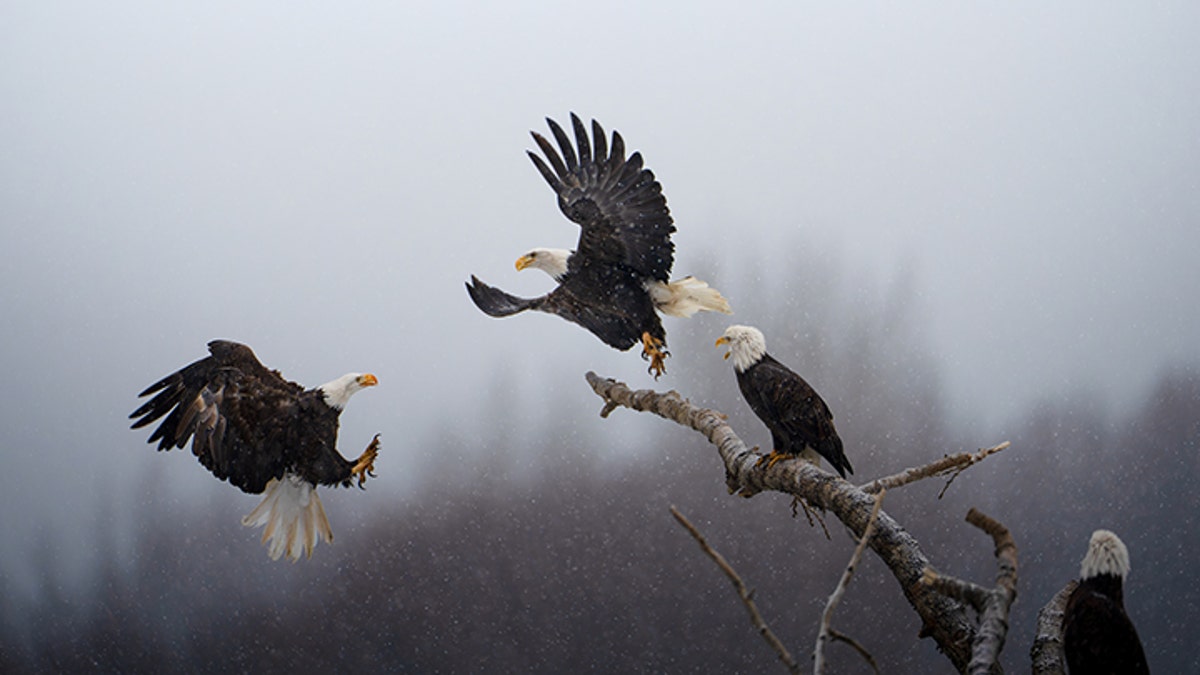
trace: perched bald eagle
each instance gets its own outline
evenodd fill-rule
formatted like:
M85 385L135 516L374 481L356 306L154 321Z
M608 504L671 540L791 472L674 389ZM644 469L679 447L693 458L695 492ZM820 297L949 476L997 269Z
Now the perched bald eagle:
M714 289L690 276L677 282L669 282L674 248L670 238L675 228L660 185L636 151L626 160L623 138L614 130L610 147L603 128L593 120L591 140L578 116L570 114L578 153L563 130L554 120L546 119L562 154L542 135L532 132L535 141L546 157L546 161L530 150L533 163L558 196L560 211L582 228L575 252L562 249L536 249L517 260L517 270L533 267L549 272L559 284L550 294L535 298L519 298L486 284L473 275L467 289L476 306L492 317L505 317L530 309L554 314L583 326L610 346L625 351L640 342L655 378L665 372L666 335L657 312L685 317L702 310L730 313L728 302Z
M1144 650L1136 630L1123 605L1123 581L1130 569L1128 549L1114 532L1098 529L1091 536L1088 551L1082 562L1079 584L1069 597L1063 614L1063 646L1069 671L1073 675L1097 673L1136 674L1149 672Z
M352 394L377 383L375 375L350 373L309 391L262 365L248 345L218 339L207 344L211 355L197 361L147 387L138 397L156 395L130 415L135 430L167 416L147 440L162 450L184 447L192 439L192 452L211 473L250 494L266 493L261 503L241 521L247 526L265 526L263 539L273 560L285 553L293 561L312 552L319 539L332 542L332 533L316 489L317 485L350 486L356 478L360 489L372 471L378 448L378 435L356 461L347 460L336 450L339 416Z
M750 407L771 431L773 448L767 459L769 466L786 457L798 456L819 465L819 457L824 457L843 478L854 470L843 452L843 444L833 425L833 415L824 401L804 379L767 353L763 332L754 327L735 325L729 327L716 342L717 346L728 345L730 350L725 355L726 360L732 356L739 388Z

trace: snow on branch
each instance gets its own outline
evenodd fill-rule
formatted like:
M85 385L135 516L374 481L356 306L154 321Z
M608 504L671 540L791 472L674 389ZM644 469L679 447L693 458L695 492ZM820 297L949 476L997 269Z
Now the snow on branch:
M970 582L938 574L931 567L925 571L921 582L948 596L970 603L979 614L979 625L973 640L972 656L967 671L973 675L992 672L997 665L1007 634L1009 610L1016 597L1017 573L1017 547L1011 533L999 522L972 508L966 518L967 522L982 530L993 538L998 569L995 588L989 589Z
M1063 619L1067 601L1077 586L1077 581L1071 580L1044 606L1039 610L1036 621L1036 633L1030 653L1032 665L1032 672L1038 675L1062 675L1065 671L1063 644Z
M856 538L862 538L870 521L875 499L862 489L801 459L784 460L770 466L758 463L762 455L748 448L727 423L724 415L714 410L695 406L675 391L632 390L624 383L588 372L586 378L593 391L605 402L600 416L606 417L619 407L649 412L699 432L715 447L725 469L727 486L731 492L749 497L764 491L780 492L803 500L817 508L829 511L850 529ZM886 512L880 509L875 525L877 530L867 543L895 576L906 598L923 620L919 637L931 637L959 671L965 671L971 658L971 644L977 628L962 602L937 592L921 582L923 571L930 563L917 541Z

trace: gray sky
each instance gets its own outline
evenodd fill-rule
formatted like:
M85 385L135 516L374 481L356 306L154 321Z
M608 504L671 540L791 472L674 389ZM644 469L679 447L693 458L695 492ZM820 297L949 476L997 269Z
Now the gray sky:
M6 3L0 7L0 360L6 379L0 440L11 467L0 478L0 526L20 544L38 532L83 521L106 494L132 509L150 449L124 422L142 386L202 355L211 337L238 338L293 380L315 386L351 369L376 371L383 385L356 398L342 422L346 455L383 430L386 456L400 465L422 459L421 440L449 432L485 444L482 418L450 431L423 422L457 406L485 405L497 371L515 376L515 402L567 397L595 407L579 375L589 368L647 385L642 363L549 316L488 320L469 303L461 283L472 273L516 293L535 294L549 286L539 273L516 274L511 262L531 246L572 246L577 235L528 161L529 131L572 110L620 131L661 179L678 226L676 274L706 265L718 279L777 279L809 261L834 261L858 294L885 295L893 283L912 284L955 419L993 430L1032 403L1085 389L1113 406L1137 399L1165 363L1200 358L1200 264L1200 56L1195 39L1200 7L1188 2L1098 7L1091 3L857 7L772 3L732 10L728 3L497 3L204 3L184 8L162 3ZM211 481L193 462L171 457L160 477L179 487ZM723 317L666 326L720 334ZM436 377L449 383L437 397L417 391ZM686 375L688 355L669 364Z

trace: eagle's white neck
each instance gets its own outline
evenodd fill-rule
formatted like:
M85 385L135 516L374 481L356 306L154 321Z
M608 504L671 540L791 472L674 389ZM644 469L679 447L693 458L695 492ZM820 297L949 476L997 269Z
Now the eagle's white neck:
M756 328L749 326L734 325L729 327L722 337L730 347L730 356L737 372L743 372L762 359L766 353L765 336Z
M343 410L351 396L364 388L363 380L364 376L358 373L349 373L319 387L323 394L325 403L331 407L339 410Z
M1105 530L1096 530L1091 537L1088 551L1082 562L1080 575L1081 579L1087 579L1102 575L1110 575L1124 578L1130 570L1130 565L1128 549L1115 533Z
M561 280L568 270L568 260L574 252L564 249L537 248L532 250L530 254L532 261L529 266L544 271L556 280Z

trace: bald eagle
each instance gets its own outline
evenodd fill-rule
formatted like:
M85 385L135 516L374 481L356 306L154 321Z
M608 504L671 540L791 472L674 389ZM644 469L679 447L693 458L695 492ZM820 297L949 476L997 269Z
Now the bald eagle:
M360 489L372 471L378 448L378 435L356 461L347 460L336 450L339 416L352 394L378 383L375 375L351 373L308 391L264 366L247 345L218 339L207 344L210 354L147 387L138 397L155 396L129 415L136 430L167 416L147 440L161 450L184 447L191 438L192 452L212 474L250 494L266 493L260 504L241 521L247 526L266 526L262 538L274 560L285 554L295 562L302 551L309 557L319 538L331 543L332 533L316 489L317 485L350 486L356 478Z
M772 436L772 452L765 459L769 466L786 457L798 456L819 465L819 457L824 457L843 478L854 470L843 452L843 444L834 427L832 413L817 392L801 377L767 353L763 332L754 327L734 325L728 328L716 342L716 346L728 345L729 349L724 358L732 357L738 385L747 403L768 428Z
M1063 645L1069 671L1073 675L1092 673L1136 674L1149 672L1144 650L1136 630L1123 605L1123 581L1130 569L1128 549L1114 532L1098 529L1091 536L1088 551L1082 562L1079 584L1069 597L1063 614Z
M593 119L591 140L582 121L572 112L571 117L578 153L561 127L549 117L547 123L560 148L562 156L544 136L530 132L547 160L530 151L528 156L557 195L561 212L582 228L576 249L535 249L517 260L517 270L533 267L548 272L559 284L550 294L534 298L519 298L486 284L473 275L466 289L477 306L491 317L505 317L530 309L554 314L581 325L610 346L623 351L640 342L651 373L657 378L665 371L666 335L657 312L685 317L702 310L730 313L728 302L715 289L692 277L670 282L674 246L670 238L675 228L660 185L636 151L626 159L623 138L614 130L610 147L603 128Z

